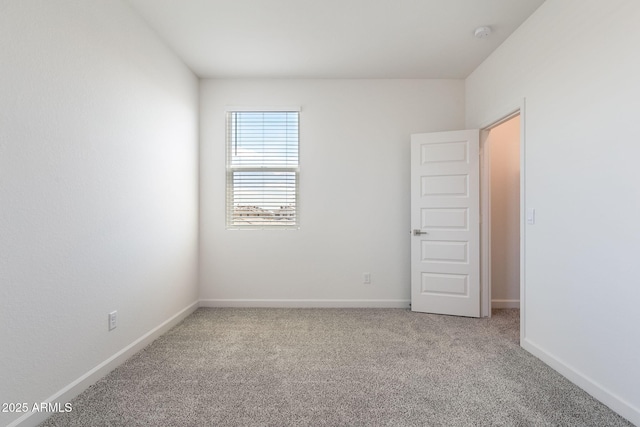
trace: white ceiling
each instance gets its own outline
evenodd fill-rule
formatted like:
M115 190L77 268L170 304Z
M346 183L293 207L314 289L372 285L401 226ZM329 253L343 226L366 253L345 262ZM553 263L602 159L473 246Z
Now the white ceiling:
M542 4L545 0L128 0L132 5L199 77L315 78L465 78L529 16ZM489 25L494 31L487 39L477 40L473 35L475 27Z

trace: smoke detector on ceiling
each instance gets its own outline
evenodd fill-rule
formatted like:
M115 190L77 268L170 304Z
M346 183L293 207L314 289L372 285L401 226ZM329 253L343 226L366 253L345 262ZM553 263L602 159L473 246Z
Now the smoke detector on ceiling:
M491 28L487 26L482 26L475 29L474 36L478 39L483 39L488 37L491 33Z

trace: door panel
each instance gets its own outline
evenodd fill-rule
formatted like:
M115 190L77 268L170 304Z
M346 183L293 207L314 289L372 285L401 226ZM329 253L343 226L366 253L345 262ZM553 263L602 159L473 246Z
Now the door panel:
M414 231L411 237L411 259L412 307L413 311L476 317L480 316L479 233L479 130L413 134L411 140L411 226Z

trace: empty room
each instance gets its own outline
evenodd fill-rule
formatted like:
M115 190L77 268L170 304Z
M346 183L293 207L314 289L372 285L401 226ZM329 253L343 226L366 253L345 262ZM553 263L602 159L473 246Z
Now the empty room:
M640 107L640 1L631 0L0 0L0 426L538 426L640 426L640 283L637 256L640 252L640 130L637 118Z

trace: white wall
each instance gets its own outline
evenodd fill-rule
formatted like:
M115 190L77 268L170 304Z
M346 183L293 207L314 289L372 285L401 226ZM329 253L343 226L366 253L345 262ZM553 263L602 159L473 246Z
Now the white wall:
M198 80L120 0L70 1L0 1L0 239L0 402L38 403L61 392L92 369L197 301L197 138ZM107 331L107 312L118 309L120 326L112 332ZM0 425L6 425L21 415L1 413Z
M640 328L638 256L640 252L640 196L638 168L640 153L638 118L640 107L640 54L640 3L636 0L547 0L524 24L466 80L467 126L481 126L499 117L526 97L526 111L523 120L526 135L525 196L526 208L536 208L536 224L525 226L525 324L523 345L633 422L640 425L640 363Z
M464 96L462 80L204 80L201 87L201 296L208 305L320 305L408 306L410 296L409 253L409 157L411 133L459 129L463 127ZM300 231L269 231L225 230L225 106L301 106L300 127ZM371 272L372 285L362 284L362 272Z
M519 308L520 276L520 214L520 117L518 116L490 130L486 144L490 144L491 203L491 296L493 308Z

